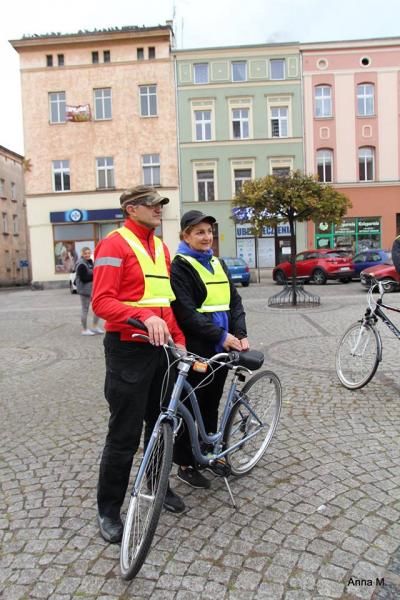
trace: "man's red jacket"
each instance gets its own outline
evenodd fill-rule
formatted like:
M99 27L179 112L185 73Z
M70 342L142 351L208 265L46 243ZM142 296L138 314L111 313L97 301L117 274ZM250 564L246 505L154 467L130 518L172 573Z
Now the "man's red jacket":
M92 305L94 313L98 316L106 320L105 330L115 332L120 332L120 339L126 341L132 341L131 333L144 333L126 324L128 318L135 318L144 321L155 314L165 320L175 343L185 345L185 339L170 307L134 307L123 304L122 301L137 301L141 299L144 293L144 277L139 263L134 252L120 234L114 233L100 241L95 250ZM138 224L130 219L126 219L124 225L128 228L138 237L153 260L155 256L154 232ZM170 273L170 256L167 247L163 244L168 269Z

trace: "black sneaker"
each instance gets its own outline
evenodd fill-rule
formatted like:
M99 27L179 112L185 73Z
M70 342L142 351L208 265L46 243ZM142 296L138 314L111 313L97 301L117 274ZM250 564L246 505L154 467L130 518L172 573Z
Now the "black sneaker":
M123 524L120 518L115 519L108 517L103 517L98 514L98 522L101 535L103 539L110 543L117 543L121 541L123 532Z
M198 471L191 466L189 466L185 469L178 467L177 478L194 488L203 489L210 489L210 481L206 478Z
M181 497L180 497L171 489L169 485L168 486L163 505L165 509L171 512L177 513L181 513L185 510L185 506L184 502Z

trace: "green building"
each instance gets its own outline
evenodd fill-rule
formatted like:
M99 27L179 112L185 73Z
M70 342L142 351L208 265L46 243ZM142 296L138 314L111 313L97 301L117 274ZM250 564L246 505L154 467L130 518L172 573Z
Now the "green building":
M176 65L178 125L180 170L181 211L197 209L212 215L217 219L215 235L215 251L221 256L243 256L250 266L271 267L281 260L289 250L289 231L285 224L280 225L276 238L272 229L266 228L258 244L258 258L255 251L256 244L248 226L235 224L232 218L231 200L244 181L269 174L284 173L294 169L304 169L303 152L302 95L299 45L294 43L182 50L174 50ZM306 246L306 226L300 225L297 232L298 250Z

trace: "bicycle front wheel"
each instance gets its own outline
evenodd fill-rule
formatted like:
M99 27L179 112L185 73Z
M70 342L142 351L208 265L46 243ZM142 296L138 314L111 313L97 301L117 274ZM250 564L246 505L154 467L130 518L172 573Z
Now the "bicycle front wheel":
M238 443L237 447L227 455L227 461L231 469L232 475L241 476L249 473L264 455L273 437L280 415L282 400L281 384L278 377L270 371L264 371L254 375L245 385L241 392L241 399L234 406L228 418L224 434L224 445L226 449ZM239 443L251 434L255 434L251 438Z
M373 377L378 367L381 354L381 342L379 334L374 326L367 323L358 322L349 327L340 340L336 355L336 372L339 379L343 386L350 390L359 389L366 385Z
M138 469L142 476L136 478L128 509L124 526L120 555L120 567L122 578L128 580L133 579L139 571L145 560L150 548L158 522L162 508L172 464L173 436L171 424L163 421L153 432L149 444L150 451L148 455L144 457L144 469Z

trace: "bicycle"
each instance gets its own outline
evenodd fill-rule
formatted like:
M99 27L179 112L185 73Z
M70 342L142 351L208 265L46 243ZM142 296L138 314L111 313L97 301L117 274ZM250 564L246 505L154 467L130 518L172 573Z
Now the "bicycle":
M173 439L184 421L188 430L195 459L200 467L209 467L215 474L223 477L234 506L234 500L227 478L230 474L239 477L249 473L264 455L276 429L280 414L282 401L281 385L278 377L270 371L262 371L252 376L240 390L237 382L243 383L248 375L262 366L264 359L263 353L256 351L219 353L208 359L180 351L171 341L163 347L176 359L168 366L167 375L173 365L177 365L177 377L167 406L163 404L134 481L124 526L120 555L120 569L122 578L128 580L133 579L141 568L149 551L157 526L162 508L172 464ZM206 433L195 392L186 379L191 368L204 372L211 368L210 378L215 369L226 367L233 372L232 381L220 419L218 431L212 434ZM145 329L143 324L130 318L127 322L137 328ZM191 404L194 417L184 403L188 398ZM135 333L133 337L150 338Z
M348 328L341 338L336 354L336 373L343 386L351 390L360 389L370 382L375 374L382 359L382 341L377 326L378 320L382 321L396 337L400 340L400 331L381 309L385 309L400 313L400 309L383 303L383 298L385 291L385 286L387 282L374 280L368 292L367 301L368 305L363 318ZM375 287L378 287L380 297L375 301L373 295Z

